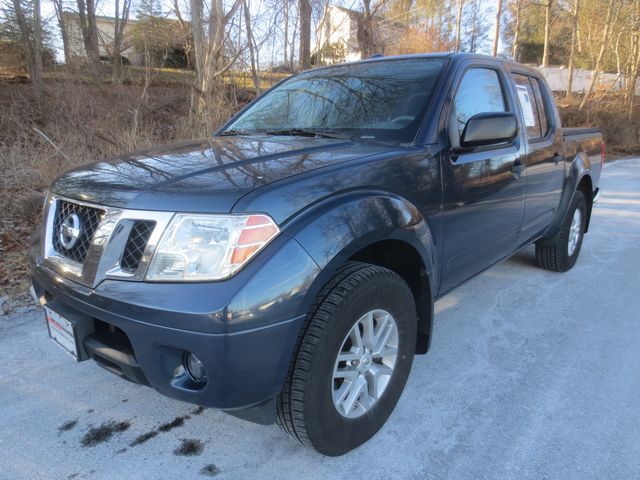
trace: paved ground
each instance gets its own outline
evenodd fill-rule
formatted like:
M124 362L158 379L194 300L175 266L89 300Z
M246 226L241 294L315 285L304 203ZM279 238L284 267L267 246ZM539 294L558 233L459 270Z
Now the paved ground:
M341 458L326 458L300 447L282 436L276 428L254 425L212 410L197 411L191 406L161 397L150 389L123 382L90 362L77 365L47 339L41 311L28 309L0 319L0 479L116 478L167 479L203 478L204 474L225 478L330 478L569 479L640 479L640 171L640 159L607 165L602 183L603 192L577 266L568 274L552 274L534 267L531 248L496 267L438 302L432 352L417 358L405 392L388 424L368 444Z

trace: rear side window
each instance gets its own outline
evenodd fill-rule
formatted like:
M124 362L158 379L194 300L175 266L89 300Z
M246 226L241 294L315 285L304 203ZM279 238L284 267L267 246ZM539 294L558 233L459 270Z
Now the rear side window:
M536 140L541 138L541 129L537 103L535 97L533 88L529 76L518 74L512 75L514 81L518 98L527 132L527 136L529 140Z
M531 81L537 106L541 129L541 136L544 137L546 136L550 129L549 114L547 107L546 108L547 103L543 99L543 95L547 96L543 92L540 84L540 80L532 78Z
M456 116L460 134L462 134L468 120L475 115L480 113L499 112L507 112L504 95L498 74L495 70L486 68L472 68L465 73L461 81L456 94L454 102L456 112Z

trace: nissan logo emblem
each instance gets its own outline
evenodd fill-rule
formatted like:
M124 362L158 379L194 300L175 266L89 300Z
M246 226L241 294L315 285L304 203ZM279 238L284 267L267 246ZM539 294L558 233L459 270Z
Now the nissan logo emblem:
M62 246L67 249L73 248L77 243L81 234L81 222L79 216L75 213L71 213L65 217L61 225L59 236L59 240Z

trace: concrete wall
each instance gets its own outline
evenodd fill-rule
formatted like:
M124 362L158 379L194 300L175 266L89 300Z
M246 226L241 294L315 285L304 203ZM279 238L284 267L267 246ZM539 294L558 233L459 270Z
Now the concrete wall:
M568 69L564 67L538 67L553 91L566 91L568 80ZM620 90L624 89L624 78L618 78L617 74L607 73L601 73L598 78L596 90ZM591 80L592 70L574 69L572 91L578 93L586 91ZM640 97L640 81L638 81L636 87L635 95Z
M77 14L66 14L64 18L68 33L71 53L74 57L86 58L86 51L84 45L79 19ZM110 18L98 17L96 20L99 42L99 53L101 57L110 57L111 55L105 45L112 49L114 33L114 20ZM131 29L136 20L129 20L125 26L124 33L124 46L126 47L121 54L121 56L127 58L131 64L141 64L142 59L142 55L136 52L132 45L127 45L131 33Z

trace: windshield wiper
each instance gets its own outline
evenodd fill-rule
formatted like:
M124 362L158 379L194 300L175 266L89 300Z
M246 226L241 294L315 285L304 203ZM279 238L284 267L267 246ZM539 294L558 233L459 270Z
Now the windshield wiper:
M270 135L285 135L294 136L317 137L321 137L348 140L352 140L353 136L342 132L332 130L322 129L291 128L290 129L274 130L268 130L263 133Z
M249 135L256 132L254 132L243 130L227 130L221 133L220 132L220 136L230 136L245 135Z

